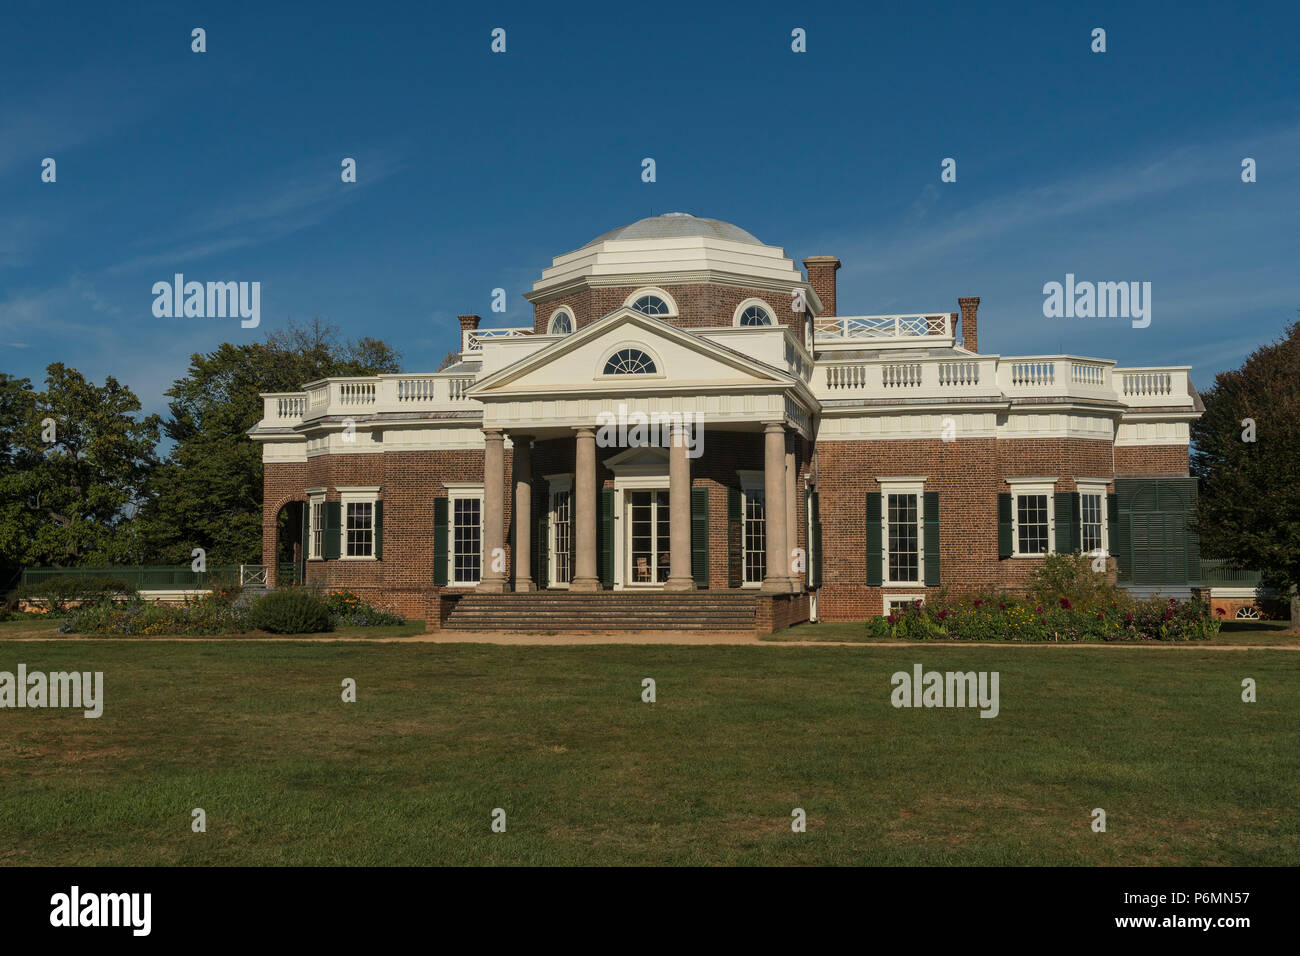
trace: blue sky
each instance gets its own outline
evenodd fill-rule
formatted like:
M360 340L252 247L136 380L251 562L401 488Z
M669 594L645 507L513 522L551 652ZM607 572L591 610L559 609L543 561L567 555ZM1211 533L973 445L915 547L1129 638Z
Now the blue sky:
M290 319L326 318L348 336L379 335L402 349L407 370L432 370L458 340L457 313L479 312L487 325L529 325L532 312L521 296L553 258L620 224L676 210L732 221L792 256L838 255L841 314L955 310L958 295L981 295L980 351L1014 355L1064 352L1113 358L1122 365L1189 364L1199 388L1279 334L1300 308L1300 11L1295 4L1031 4L992 12L981 5L753 4L517 4L35 3L7 0L0 24L0 370L41 379L46 363L63 360L98 381L112 373L136 390L149 412L165 409L164 391L197 351L262 335ZM262 328L244 331L234 319L155 319L151 286L179 271L189 279L260 281ZM1070 272L1082 280L1152 282L1153 322L1144 330L1117 319L1044 319L1042 286ZM339 182L342 157L357 158L358 183ZM940 183L942 158L957 159L957 183ZM489 52L492 28L507 30L507 53ZM1092 28L1107 29L1107 53L1090 52ZM806 29L808 53L790 52L792 28ZM207 30L207 53L190 52L190 30ZM1241 159L1258 161L1258 182L1241 183ZM41 160L56 158L58 182L41 183ZM493 288L507 289L507 313L491 313ZM641 182L641 159L656 159L657 183Z

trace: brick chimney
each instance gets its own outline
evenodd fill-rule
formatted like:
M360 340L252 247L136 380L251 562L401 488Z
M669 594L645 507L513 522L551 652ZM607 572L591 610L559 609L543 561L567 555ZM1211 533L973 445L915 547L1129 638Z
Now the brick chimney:
M836 289L836 271L841 265L840 260L833 256L813 256L803 260L809 282L824 306L820 316L832 317L837 315Z
M960 340L963 347L972 352L978 352L977 323L977 312L981 297L959 297L958 301L961 315L961 335Z
M476 330L481 322L481 317L477 315L460 315L458 318L462 331L469 331Z

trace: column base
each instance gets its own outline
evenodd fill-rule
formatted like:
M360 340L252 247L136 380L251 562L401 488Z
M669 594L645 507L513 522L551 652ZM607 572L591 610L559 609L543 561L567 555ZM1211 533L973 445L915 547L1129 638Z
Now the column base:
M693 578L679 578L675 579L671 577L665 582L664 591L687 591L696 589L696 584Z
M509 591L508 581L500 579L485 578L479 582L476 591L483 593L504 593Z
M601 591L602 587L598 578L575 578L570 583L569 590L575 592L590 592Z
M792 593L795 589L793 582L788 578L765 578L759 590L764 593L774 593L783 594Z
M536 584L530 579L524 580L516 580L514 584L513 590L517 593L533 592L539 590Z

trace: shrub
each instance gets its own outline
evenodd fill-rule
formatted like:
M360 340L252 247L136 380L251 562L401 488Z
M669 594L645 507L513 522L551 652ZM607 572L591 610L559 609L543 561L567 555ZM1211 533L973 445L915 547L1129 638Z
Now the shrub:
M41 608L47 613L62 613L72 605L96 603L108 599L134 596L137 592L134 586L122 579L85 575L52 575L44 580L18 588L12 593L14 598L27 601Z
M325 605L330 615L331 621L335 627L359 627L393 625L405 623L403 617L389 611L374 607L349 590L344 589L330 592L325 599Z
M1069 601L1072 606L1086 610L1128 606L1133 602L1125 590L1108 581L1106 575L1093 570L1093 557L1077 553L1047 555L1035 570L1028 588L1028 594L1035 606L1054 607L1063 599Z
M154 605L135 600L122 604L107 602L83 606L71 612L59 628L59 633L81 633L116 636L203 635L213 635L239 632L250 629L246 614L206 595L188 599L183 605Z
M289 588L273 591L253 601L248 612L248 620L252 627L273 633L296 634L324 632L332 629L331 616L328 608L315 592L300 588Z

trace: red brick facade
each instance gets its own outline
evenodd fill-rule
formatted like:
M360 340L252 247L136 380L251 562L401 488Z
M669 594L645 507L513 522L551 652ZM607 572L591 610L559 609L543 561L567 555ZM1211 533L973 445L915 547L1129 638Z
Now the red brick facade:
M678 316L669 320L674 325L684 328L703 328L729 324L740 303L751 298L761 299L770 308L777 324L801 328L804 317L793 312L793 300L790 291L707 284L656 285L671 296L678 307ZM545 334L552 314L563 305L573 312L577 328L581 328L622 307L629 296L646 285L588 288L549 295L534 302L534 329L537 334Z

